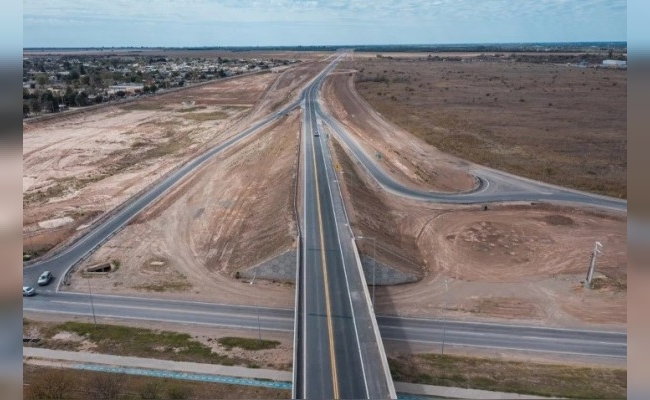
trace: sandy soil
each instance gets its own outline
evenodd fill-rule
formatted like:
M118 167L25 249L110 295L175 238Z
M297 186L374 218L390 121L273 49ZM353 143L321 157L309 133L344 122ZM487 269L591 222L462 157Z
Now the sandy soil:
M328 109L364 146L369 154L380 154L379 163L396 178L407 184L446 192L467 191L475 187L476 183L473 177L469 175L467 170L468 164L462 160L443 154L408 132L389 122L376 113L357 93L354 87L352 71L343 71L332 75L327 80L323 89L323 98Z
M87 290L86 283L81 277L82 267L115 259L120 261L120 269L101 278L91 279L94 291L105 293L153 293L157 296L243 304L255 304L263 297L266 306L293 307L293 285L260 281L252 289L248 283L234 279L234 272L254 265L294 247L297 232L294 220L293 199L295 191L300 113L296 112L233 148L216 157L174 189L98 250L74 275L69 289L78 291Z
M412 284L376 288L376 308L380 314L440 318L444 315L451 318L492 321L504 321L562 327L625 329L627 313L627 254L625 217L550 205L491 205L486 212L481 206L451 206L420 203L384 193L362 171L361 166L353 162L342 147L334 144L335 153L347 208L354 234L376 238L376 253L379 261L419 276L421 280ZM598 260L598 289L588 290L582 288L595 240L603 243L604 253ZM369 256L375 254L372 241L359 241L360 251ZM445 279L449 288L445 292Z
M107 108L93 112L50 121L28 123L24 124L23 170L24 248L39 255L73 236L81 234L92 220L119 205L166 173L207 148L220 142L296 97L300 88L321 70L323 64L319 62L303 62L281 73L270 73L228 80L155 97L132 104ZM72 218L72 223L50 229L40 227L39 222L60 218Z
M263 117L276 110L283 104L291 100L295 100L304 86L308 82L327 66L328 63L323 61L317 61L313 62L304 62L292 68L289 73L283 73L269 86L251 114L252 117Z
M264 91L276 77L270 73L226 81L152 98L120 107L109 107L97 111L55 120L25 124L23 136L23 215L24 231L32 240L24 240L24 248L35 250L45 250L59 243L84 224L97 215L111 210L170 170L207 148L226 139L241 124ZM37 225L40 221L70 216L75 221L57 232L42 229Z

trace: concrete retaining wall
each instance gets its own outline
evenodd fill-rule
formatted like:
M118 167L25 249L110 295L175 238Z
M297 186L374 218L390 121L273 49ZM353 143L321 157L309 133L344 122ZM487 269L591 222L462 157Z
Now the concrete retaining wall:
M252 279L254 276L258 279L262 279L289 282L295 282L296 276L296 260L297 254L295 250L290 250L273 258L255 266L244 270L239 271L240 277L248 279Z
M376 285L392 285L416 282L418 279L416 275L403 272L387 265L378 262L376 263L375 278ZM369 285L373 285L373 266L375 261L372 257L362 256L361 261L366 281Z

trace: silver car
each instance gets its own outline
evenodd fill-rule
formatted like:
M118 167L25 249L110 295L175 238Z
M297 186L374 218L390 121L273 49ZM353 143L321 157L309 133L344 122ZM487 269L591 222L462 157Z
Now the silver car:
M37 282L39 286L43 286L48 284L52 279L53 277L50 271L44 271L39 277Z
M23 286L23 296L31 296L35 295L35 290L33 287L27 286Z

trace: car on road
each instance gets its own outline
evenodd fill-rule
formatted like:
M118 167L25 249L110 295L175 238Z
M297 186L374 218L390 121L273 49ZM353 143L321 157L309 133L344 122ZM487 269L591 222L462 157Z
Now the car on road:
M44 271L39 277L37 282L39 286L42 286L46 285L51 281L53 277L50 271Z
M27 286L23 286L23 296L31 296L35 295L35 290L33 287Z

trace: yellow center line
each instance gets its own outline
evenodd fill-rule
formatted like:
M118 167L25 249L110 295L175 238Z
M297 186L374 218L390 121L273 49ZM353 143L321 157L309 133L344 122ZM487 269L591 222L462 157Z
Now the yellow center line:
M321 251L321 260L322 270L324 278L326 309L327 320L330 350L331 369L333 384L333 395L334 399L339 399L338 377L334 349L334 340L330 301L328 277L326 266L326 259L324 238L323 227L319 194L319 190L314 142L312 137L312 143L314 170L316 189L317 208L319 224Z

